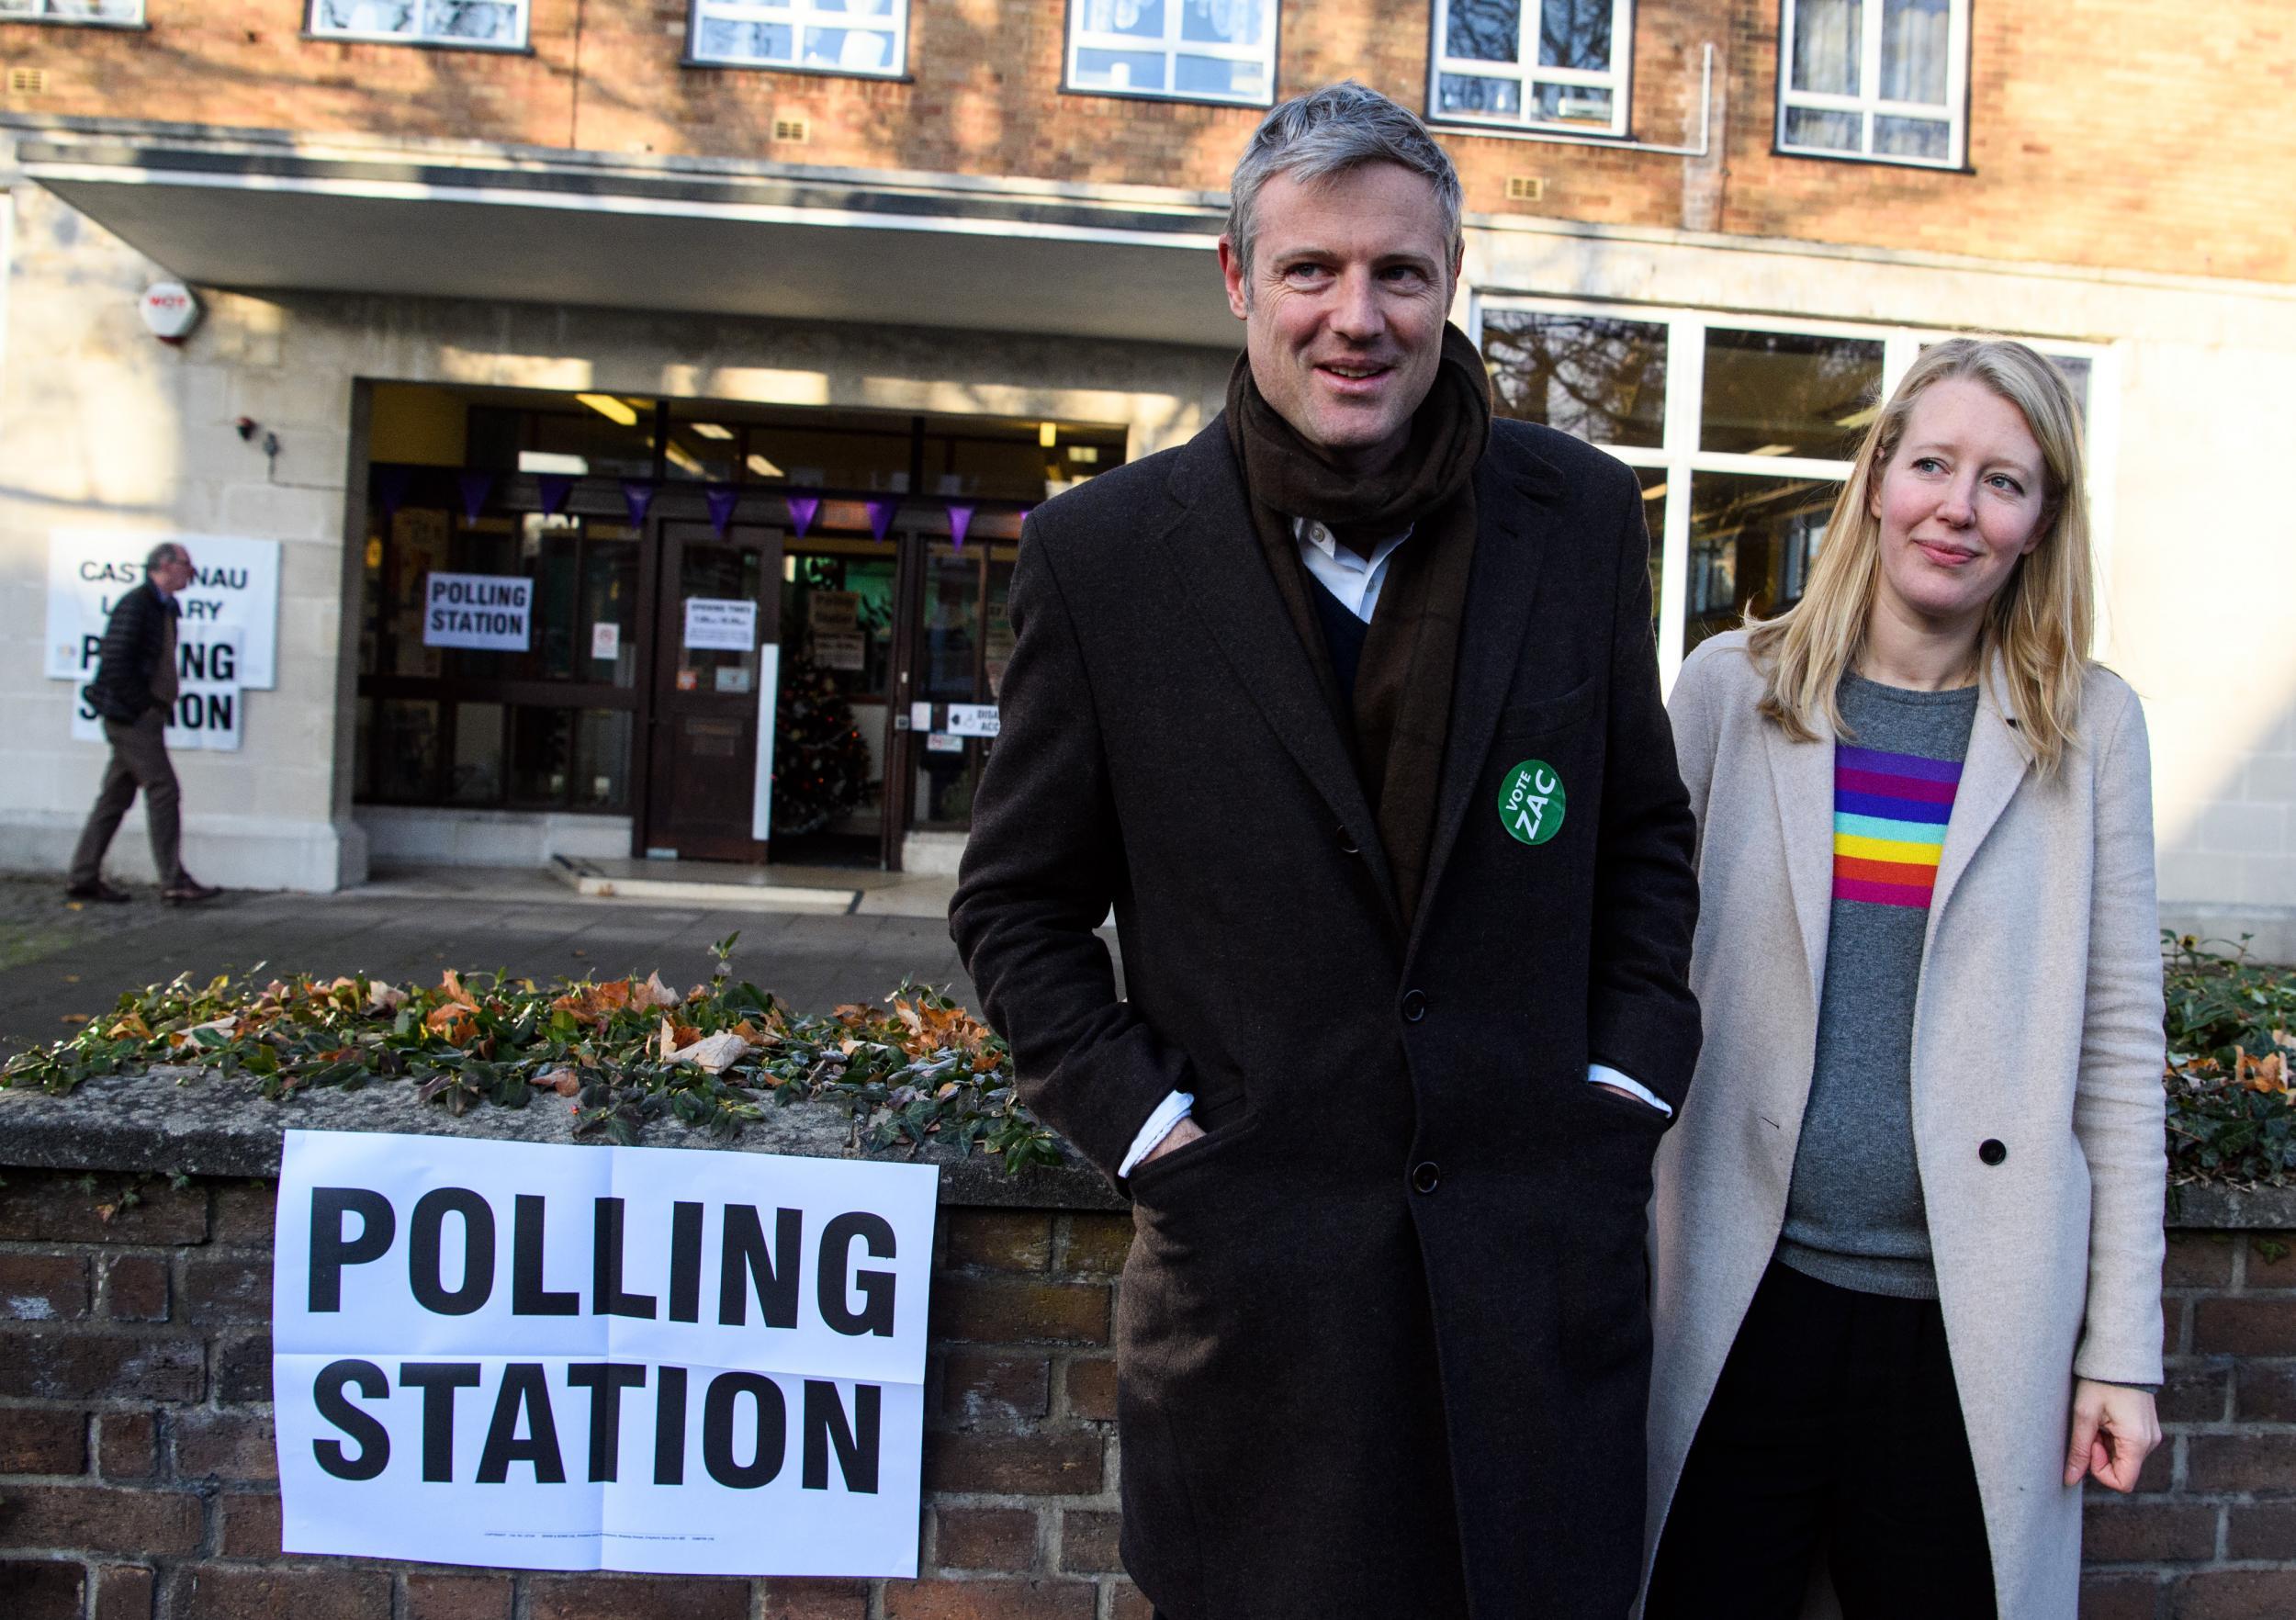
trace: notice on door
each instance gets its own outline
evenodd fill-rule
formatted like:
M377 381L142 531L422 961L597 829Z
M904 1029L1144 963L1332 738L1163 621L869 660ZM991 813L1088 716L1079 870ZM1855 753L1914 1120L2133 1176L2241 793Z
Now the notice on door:
M684 599L683 644L684 648L748 652L758 646L755 601L691 597Z
M917 1573L927 1301L938 1174L934 1167L707 1151L571 1146L377 1133L288 1131L279 1187L273 1306L275 1410L286 1551L530 1569L755 1575L913 1576Z
M424 646L480 650L525 651L530 645L533 581L530 578L432 572L425 575L425 607L422 638Z
M866 669L867 636L861 630L827 631L816 629L812 640L815 660L819 667L833 670L860 671Z
M956 737L993 738L999 735L999 710L995 704L951 703L948 707L947 730Z

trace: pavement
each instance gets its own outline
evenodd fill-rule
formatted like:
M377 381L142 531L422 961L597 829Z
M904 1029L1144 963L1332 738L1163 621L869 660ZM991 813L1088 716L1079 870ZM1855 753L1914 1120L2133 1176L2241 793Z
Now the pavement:
M731 893L687 901L582 894L548 871L434 868L385 873L365 886L331 895L236 892L197 906L166 908L145 888L130 905L66 905L58 878L0 878L0 1058L73 1033L66 1016L107 1011L120 993L189 973L201 978L263 968L264 974L364 973L395 982L434 982L442 969L501 971L542 980L658 973L681 990L709 977L711 943L738 931L732 971L803 1012L882 999L905 977L943 985L968 1007L975 996L946 932L944 878L871 890L876 907L762 909L756 896ZM861 889L860 874L846 875L847 887Z

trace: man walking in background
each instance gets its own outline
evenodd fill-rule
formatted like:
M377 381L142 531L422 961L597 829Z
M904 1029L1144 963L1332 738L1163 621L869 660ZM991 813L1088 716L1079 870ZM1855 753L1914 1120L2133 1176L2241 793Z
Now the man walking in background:
M1220 258L1245 343L1222 415L1186 446L1113 470L1041 506L1028 523L1009 590L1016 640L951 926L1029 1103L1134 1198L1135 1233L1117 1325L1124 1565L1165 1620L1612 1620L1633 1601L1639 1571L1649 1337L1644 1248L1650 1159L1695 1065L1699 1021L1685 979L1696 905L1690 816L1659 692L1641 493L1629 469L1556 431L1493 419L1481 356L1446 319L1461 266L1460 186L1448 158L1409 110L1349 83L1275 107L1238 163ZM1124 997L1096 928L1112 906L1122 947Z
M193 560L185 546L170 542L155 546L146 557L146 580L124 594L110 616L100 647L97 673L84 693L101 718L111 753L99 793L72 858L66 894L71 899L124 903L130 894L105 881L100 869L110 841L139 789L142 790L153 861L163 900L191 903L212 898L221 891L194 880L180 865L179 787L165 748L166 716L178 695L176 597L193 579Z

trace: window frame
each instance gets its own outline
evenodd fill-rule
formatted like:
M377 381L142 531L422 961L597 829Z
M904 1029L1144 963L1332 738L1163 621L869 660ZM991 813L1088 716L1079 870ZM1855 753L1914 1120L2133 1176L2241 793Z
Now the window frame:
M1850 459L1755 455L1699 449L1707 331L1712 329L1855 339L1883 344L1881 396L1886 399L1926 345L1958 336L2012 337L2051 358L2077 358L2089 362L2086 430L2092 556L2096 566L2095 647L2110 646L2108 582L2111 560L2111 474L2118 444L2116 350L2110 344L2031 334L1986 332L1946 327L1822 320L1692 308L1649 306L1620 300L1478 293L1469 332L1480 353L1485 319L1493 312L1589 316L1667 328L1666 396L1659 446L1597 444L1595 448L1631 467L1663 470L1668 490L1654 531L1660 566L1657 636L1662 689L1670 691L1683 661L1690 580L1691 479L1697 473L1799 476L1845 481L1853 464Z
M1165 39L1152 46L1131 36L1088 36L1082 22L1086 0L1066 0L1063 27L1062 91L1066 94L1217 107L1270 107L1277 103L1284 8L1282 0L1257 0L1268 12L1266 47L1266 93L1261 97L1209 95L1168 90L1121 88L1077 82L1077 57L1083 49L1111 49L1157 51L1171 64L1184 50L1176 32L1179 16L1189 0L1164 0L1170 8ZM1187 43L1185 53L1212 56L1232 61L1255 61L1256 53L1241 49Z
M701 48L705 10L711 19L742 22L787 21L798 51L802 52L805 28L833 17L850 27L854 14L848 11L816 11L817 0L784 0L779 15L726 16L727 11L762 13L757 0L687 0L688 27L681 67L771 72L897 82L910 79L910 0L894 0L890 21L895 44L889 62L883 70L816 65L797 60L784 62L756 58L704 55ZM878 32L884 30L872 27L861 31Z
M51 26L148 30L148 0L134 0L135 13L132 17L112 17L62 14L56 10L57 0L33 0L34 10L27 11L0 11L0 23L28 23Z
M420 32L405 33L357 31L321 27L321 0L307 0L303 32L306 39L335 43L391 45L427 50L464 50L505 54L531 53L532 0L500 0L512 7L518 19L514 39L497 41L454 36L436 36ZM418 19L422 14L422 0L414 0Z
M1605 71L1543 67L1523 60L1524 43L1519 36L1515 63L1479 62L1447 57L1445 49L1451 0L1433 0L1429 7L1428 65L1425 91L1425 118L1433 126L1462 131L1578 135L1593 141L1630 140L1636 0L1612 0L1612 66ZM1545 83L1611 90L1612 114L1608 129L1581 121L1538 118L1525 114L1510 118L1441 112L1440 80L1446 73L1477 77L1512 77L1521 87L1521 104L1527 110L1536 87ZM1543 0L1522 0L1526 10L1543 5Z
M1945 100L1941 105L1887 100L1879 95L1882 0L1863 0L1864 27L1860 51L1860 83L1872 90L1854 96L1791 89L1794 33L1800 0L1780 0L1773 150L1780 155L1967 173L1972 73L1971 0L1948 0L1949 26ZM1876 118L1905 117L1948 123L1950 147L1944 160L1872 152ZM1794 144L1787 140L1787 115L1793 107L1852 114L1860 118L1862 148L1856 152Z

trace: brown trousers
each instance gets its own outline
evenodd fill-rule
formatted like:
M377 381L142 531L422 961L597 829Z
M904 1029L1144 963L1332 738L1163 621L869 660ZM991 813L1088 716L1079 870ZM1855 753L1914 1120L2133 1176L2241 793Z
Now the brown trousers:
M92 884L99 879L103 859L120 821L140 789L144 793L147 821L154 866L163 890L180 882L179 786L164 745L165 711L156 706L128 726L106 720L104 730L112 750L100 790L72 859L68 881L74 886Z

